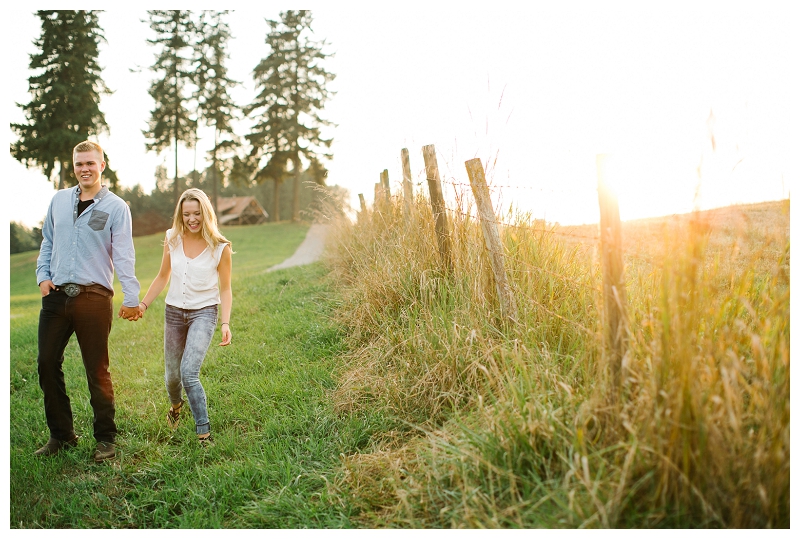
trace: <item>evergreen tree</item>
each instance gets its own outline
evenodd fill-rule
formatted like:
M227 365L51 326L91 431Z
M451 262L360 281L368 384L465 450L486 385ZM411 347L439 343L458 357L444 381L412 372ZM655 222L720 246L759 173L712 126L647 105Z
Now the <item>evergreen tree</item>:
M59 168L58 179L53 181L59 189L78 183L72 172L72 152L75 145L91 136L108 130L104 115L99 107L100 96L111 93L101 78L101 69L98 63L99 43L105 40L99 27L97 11L68 11L42 10L35 13L42 20L42 33L34 43L39 51L30 55L30 69L38 73L28 78L32 101L25 105L16 104L24 110L27 123L10 125L18 139L10 145L11 155L28 167L40 168L50 180L58 162Z
M320 157L330 159L331 155L323 153L323 148L329 148L332 140L321 137L320 127L333 125L319 116L322 107L332 94L325 86L336 77L319 64L331 55L323 52L326 41L317 42L310 40L312 16L309 10L289 10L281 13L279 21L267 20L269 27L266 42L272 52L254 68L253 76L259 93L254 101L244 110L248 116L256 114L256 122L247 138L253 148L251 154L257 168L256 179L272 179L275 183L276 197L288 162L292 162L294 180L292 214L292 220L299 220L299 190L304 159L309 162L319 183L324 183L324 168L319 161Z
M237 110L228 92L238 83L228 77L225 62L229 57L226 48L231 35L229 27L223 18L229 11L203 11L198 26L198 41L195 47L197 96L198 113L205 121L206 125L213 126L215 131L214 146L210 152L212 160L211 174L212 190L212 201L215 211L217 210L218 186L221 177L219 163L220 155L230 152L237 144L231 123Z
M196 26L191 19L190 12L179 10L148 10L150 26L157 36L153 39L147 39L148 43L159 47L154 64L151 68L157 75L148 91L155 101L155 107L152 111L147 130L143 130L143 134L150 141L146 143L146 150L160 152L173 144L175 155L174 197L176 203L181 193L180 181L178 173L178 143L182 143L187 147L193 147L197 120L192 115L189 109L189 102L191 98L191 87L195 82L194 63L192 57Z

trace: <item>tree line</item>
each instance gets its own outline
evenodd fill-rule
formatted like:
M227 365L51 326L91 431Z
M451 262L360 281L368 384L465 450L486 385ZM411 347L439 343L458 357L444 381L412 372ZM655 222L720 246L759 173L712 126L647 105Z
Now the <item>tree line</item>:
M38 250L41 244L42 238L42 231L40 227L27 228L24 224L10 221L10 254L34 250Z
M162 232L170 226L175 205L172 186L173 180L169 178L165 166L159 166L156 170L156 185L150 193L145 193L141 186L137 184L130 188L119 188L118 193L130 206L133 218L133 236L139 236ZM270 220L289 220L293 210L293 182L284 182L277 185L279 191L276 198L273 182L251 183L238 182L234 179L221 186L218 192L220 197L230 197L253 196L270 215ZM319 186L314 180L310 171L304 169L300 178L301 186L306 187L299 190L298 202L300 218L312 220L317 213L330 214L332 210L340 212L347 205L348 191L336 185ZM207 193L211 192L214 175L210 167L203 172L193 171L178 179L185 188L193 187L201 189Z
M162 167L156 171L158 185L149 196L142 193L140 186L124 191L106 153L107 168L103 176L112 190L127 195L132 208L148 196L150 209L164 214L164 193L169 189L173 193L167 214L171 214L178 197L185 187L203 185L217 208L217 198L237 191L257 196L275 221L287 213L281 198L290 196L290 219L299 220L303 203L303 181L325 186L332 139L323 137L322 128L333 124L320 116L325 103L334 95L326 86L336 77L322 65L331 54L324 51L327 42L312 40L312 13L308 10L286 10L275 20L266 19L268 55L256 64L252 73L258 95L244 107L232 101L231 90L241 83L230 78L227 67L230 28L227 22L228 11L149 10L147 20L153 36L146 42L155 49L155 59L150 69L154 76L148 91L155 104L145 127L146 149L160 154L169 150L174 153L175 171L169 187ZM40 169L58 190L78 184L72 172L72 148L79 142L111 131L99 106L101 97L112 92L104 82L98 60L100 43L105 41L97 10L42 10L35 12L43 25L28 66L34 74L28 78L31 102L17 105L24 111L25 122L10 124L17 139L11 143L11 155L29 168ZM203 173L178 174L178 150L195 148L199 126L213 127L215 143L209 153L211 164ZM254 124L244 136L235 132L234 121L247 118ZM292 179L290 191L283 183Z

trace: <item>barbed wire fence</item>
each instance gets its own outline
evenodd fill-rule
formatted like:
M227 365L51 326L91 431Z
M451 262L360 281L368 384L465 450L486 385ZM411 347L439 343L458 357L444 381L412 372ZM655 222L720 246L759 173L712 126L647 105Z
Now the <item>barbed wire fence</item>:
M580 322L557 312L557 306L544 304L512 281L507 268L524 268L555 279L574 290L596 293L601 297L602 315L603 349L612 377L613 386L618 394L622 381L622 368L629 341L628 330L627 298L623 270L622 232L617 199L605 181L605 155L597 155L598 195L600 218L598 232L583 234L547 227L544 220L534 219L533 223L511 222L498 218L492 206L491 191L521 189L532 191L540 188L532 186L488 185L485 176L485 169L480 159L472 159L465 162L469 184L452 178L443 182L440 176L434 145L423 146L424 173L432 212L436 240L443 271L448 274L454 271L453 247L448 216L479 220L483 241L478 247L486 253L493 277L501 318L510 324L518 323L518 300L524 300L591 337L598 333ZM558 236L598 251L603 283L599 288L513 255L501 239L500 231L516 229ZM401 151L402 185L403 215L407 223L413 217L413 185L408 150L404 147ZM388 170L383 169L375 186L374 208L388 207L392 200ZM448 206L445 201L443 183L455 190L458 207ZM477 210L475 215L464 210L464 202L474 203ZM359 194L362 215L366 215L367 209L363 194ZM473 200L465 201L467 187L472 192Z

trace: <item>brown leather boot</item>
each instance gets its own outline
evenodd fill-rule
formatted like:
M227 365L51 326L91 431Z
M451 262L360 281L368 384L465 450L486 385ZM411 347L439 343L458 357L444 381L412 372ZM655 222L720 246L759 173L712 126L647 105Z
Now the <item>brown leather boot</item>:
M78 438L76 435L73 439L65 441L55 439L51 437L45 445L33 453L36 456L53 456L62 450L71 448L77 446Z
M93 456L95 462L99 463L107 459L113 458L116 455L115 444L111 442L99 441Z

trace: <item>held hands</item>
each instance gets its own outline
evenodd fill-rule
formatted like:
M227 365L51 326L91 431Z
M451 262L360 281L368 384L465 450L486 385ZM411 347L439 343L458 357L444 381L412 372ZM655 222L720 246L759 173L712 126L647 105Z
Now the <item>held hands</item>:
M127 320L132 321L136 321L143 316L143 311L141 310L141 306L133 307L128 307L122 306L119 311L118 316Z
M219 346L226 346L230 344L232 339L232 334L230 330L230 327L228 323L223 323L221 326L222 340Z
M144 316L144 314L147 309L147 306L142 300L136 308L130 308L124 307L120 309L119 316L124 318L130 321L136 321Z

